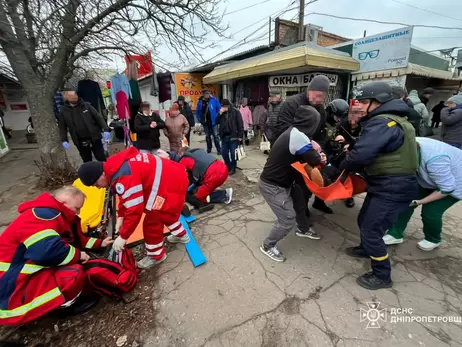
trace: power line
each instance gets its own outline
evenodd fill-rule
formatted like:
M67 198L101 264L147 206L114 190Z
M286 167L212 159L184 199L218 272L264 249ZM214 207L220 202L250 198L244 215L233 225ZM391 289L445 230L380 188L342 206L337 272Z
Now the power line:
M272 1L270 0L264 0L266 1L262 1L262 2L247 6L247 7L242 8L238 10L233 11L228 13L226 13L222 16L227 16L235 13L240 12L247 9L263 4Z
M403 23L395 22L389 22L370 19L357 18L338 16L329 14L313 12L306 15L305 16L305 17L309 15L316 15L330 17L340 19L358 21L371 22L380 24L395 25L409 26L426 28L430 28L448 30L461 30L462 32L462 27L447 27L431 25L415 24L412 25Z
M462 22L462 20L461 19L449 16L446 15L441 13L435 12L434 11L418 7L418 6L413 5L396 0L391 0L391 1L416 9L427 12L444 17Z

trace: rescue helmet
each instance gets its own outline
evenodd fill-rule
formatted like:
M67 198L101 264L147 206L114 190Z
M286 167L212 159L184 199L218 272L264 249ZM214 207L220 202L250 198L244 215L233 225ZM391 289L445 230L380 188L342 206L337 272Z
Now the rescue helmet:
M327 113L330 115L335 115L341 118L344 118L348 116L349 109L349 105L348 104L345 100L341 99L335 99L329 103L326 109Z
M362 100L369 99L377 101L380 103L385 103L393 99L392 86L385 82L370 82L365 84L359 88L356 93L356 100Z

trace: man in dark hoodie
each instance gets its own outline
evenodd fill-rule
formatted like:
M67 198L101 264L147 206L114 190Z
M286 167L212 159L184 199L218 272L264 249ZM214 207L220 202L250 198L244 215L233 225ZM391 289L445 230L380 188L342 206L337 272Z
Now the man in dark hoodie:
M306 163L312 167L320 164L322 160L320 154L313 148L310 138L319 126L320 118L319 112L311 106L303 105L298 108L291 126L276 140L260 177L259 188L262 195L276 216L276 220L269 235L264 241L260 248L263 253L275 261L282 262L286 259L277 247L277 243L281 240L297 225L296 236L318 240L320 236L311 228L311 223L306 213L307 205L300 185L294 182L297 176L302 176L290 165L298 161Z
M102 117L91 104L78 97L76 91L66 91L64 95L65 101L58 119L61 140L64 148L69 149L68 134L68 130L74 144L78 149L83 162L87 162L92 161L92 152L97 161L105 161L106 159L102 142L102 134L104 131L104 139L108 141L110 134L110 129Z
M417 147L414 128L406 119L409 114L409 107L404 101L393 99L392 87L384 82L372 82L366 84L359 89L356 97L365 114L360 120L362 131L359 138L352 148L348 148L348 154L345 159L340 165L340 169L352 172L364 170L366 174L366 180L368 185L367 194L358 217L361 242L359 246L347 248L346 253L353 257L371 258L372 271L357 278L357 283L366 289L373 290L392 287L390 261L386 246L382 238L386 232L396 221L400 213L405 211L414 199L418 198L418 185L416 175L418 164Z
M310 82L306 92L289 97L283 104L279 113L272 141L274 143L281 134L292 125L296 113L299 107L303 105L309 105L315 108L320 113L320 121L318 126L312 135L312 139L322 145L325 136L324 132L326 119L326 112L324 106L324 102L329 90L330 82L326 75L317 75ZM333 213L332 209L326 205L324 201L316 197L315 197L312 207L329 214ZM303 178L300 175L297 179L303 191L307 205L312 193L306 187L303 182ZM307 208L307 212L309 215L309 211Z

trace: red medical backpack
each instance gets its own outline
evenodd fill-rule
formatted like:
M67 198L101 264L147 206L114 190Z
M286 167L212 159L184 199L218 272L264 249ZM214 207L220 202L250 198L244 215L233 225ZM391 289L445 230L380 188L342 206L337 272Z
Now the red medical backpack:
M124 248L123 251L117 254L111 251L109 258L113 260L103 258L89 259L83 266L85 271L88 284L97 294L110 297L116 299L122 298L123 294L129 292L135 287L140 269L138 269L132 252L128 248Z

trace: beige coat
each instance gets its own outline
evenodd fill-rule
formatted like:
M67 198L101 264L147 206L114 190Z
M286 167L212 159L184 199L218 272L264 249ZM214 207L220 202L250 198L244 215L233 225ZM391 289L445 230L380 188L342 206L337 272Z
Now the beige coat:
M171 116L166 117L165 124L164 132L165 136L169 139L170 151L174 151L177 152L182 146L181 142L183 138L189 131L189 124L185 116L179 114L173 117Z

